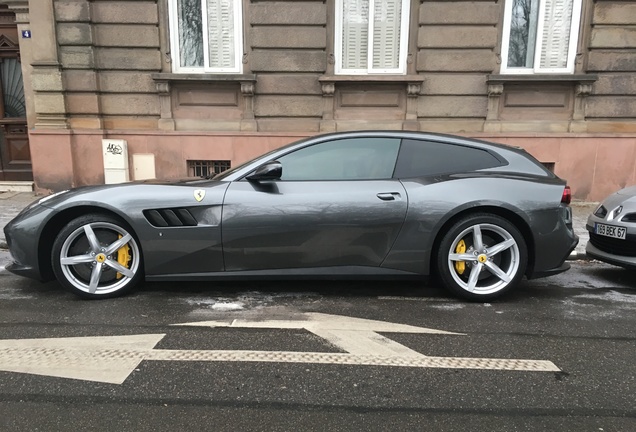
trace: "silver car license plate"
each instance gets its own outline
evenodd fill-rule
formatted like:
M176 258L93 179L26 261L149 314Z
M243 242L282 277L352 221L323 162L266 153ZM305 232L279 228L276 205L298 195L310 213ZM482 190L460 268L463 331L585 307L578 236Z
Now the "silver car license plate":
M619 227L596 223L595 226L595 233L599 235L620 239L626 239L626 228Z

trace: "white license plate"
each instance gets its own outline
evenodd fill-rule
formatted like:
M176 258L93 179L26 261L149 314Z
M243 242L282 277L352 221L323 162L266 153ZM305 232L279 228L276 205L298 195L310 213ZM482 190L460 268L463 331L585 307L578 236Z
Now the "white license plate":
M595 233L599 235L620 239L626 239L626 228L619 227L596 223L595 226Z

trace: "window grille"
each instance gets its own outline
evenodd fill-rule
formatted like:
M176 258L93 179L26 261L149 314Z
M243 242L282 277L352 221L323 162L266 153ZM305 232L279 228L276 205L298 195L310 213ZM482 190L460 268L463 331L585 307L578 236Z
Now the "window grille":
M542 162L542 165L551 172L554 173L555 165L555 163L553 162Z
M189 176L194 177L206 177L213 176L227 170L231 167L231 162L227 160L188 160L188 168Z

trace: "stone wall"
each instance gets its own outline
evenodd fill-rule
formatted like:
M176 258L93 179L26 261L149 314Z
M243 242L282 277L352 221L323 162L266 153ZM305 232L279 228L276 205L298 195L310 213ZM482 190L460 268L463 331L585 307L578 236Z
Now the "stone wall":
M54 6L55 30L60 71L45 69L33 79L42 115L67 117L70 128L141 129L288 132L315 132L375 127L453 132L636 132L636 61L632 52L636 46L636 3L613 0L585 2L581 29L580 53L574 76L515 77L499 75L504 0L445 1L441 0L411 0L411 25L407 76L396 77L358 76L350 77L334 75L334 0L256 0L244 0L244 43L243 74L236 76L211 75L190 77L172 73L166 0L51 0Z
M419 9L419 22L417 42L417 72L424 77L422 94L418 99L418 116L422 129L442 131L481 131L487 115L487 90L486 77L498 68L496 52L498 41L500 9L501 3L493 0L452 2L427 0L422 3Z
M260 131L277 131L281 130L317 132L322 114L322 94L318 79L326 70L327 60L327 5L322 1L263 1L249 4L249 20L250 26L248 42L251 48L248 66L257 76L256 81L254 112Z
M617 0L595 2L592 21L587 60L587 70L598 74L598 78L587 101L587 118L589 122L588 131L617 132L636 131L636 3Z
M162 60L160 47L158 6L156 1L55 0L54 5L57 41L59 46L59 62L62 70L69 127L74 128L136 129L156 128L160 110L159 100L155 86L150 74L162 70Z

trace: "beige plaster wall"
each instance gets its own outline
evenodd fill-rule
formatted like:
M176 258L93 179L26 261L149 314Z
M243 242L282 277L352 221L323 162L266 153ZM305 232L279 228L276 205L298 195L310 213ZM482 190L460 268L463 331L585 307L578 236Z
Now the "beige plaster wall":
M128 143L128 153L132 167L132 155L136 153L150 153L155 155L155 167L158 178L165 179L183 178L187 176L187 160L230 160L233 167L266 152L312 134L243 134L221 133L137 132L104 133L87 131L59 131L55 132L31 131L31 144L37 191L42 193L90 184L100 184L104 182L101 148L101 138L125 139ZM518 134L514 136L483 134L470 134L477 138L522 147L542 162L555 163L555 174L567 180L572 189L574 198L587 201L599 201L609 194L628 185L636 184L636 135L593 135L589 134L561 135Z

